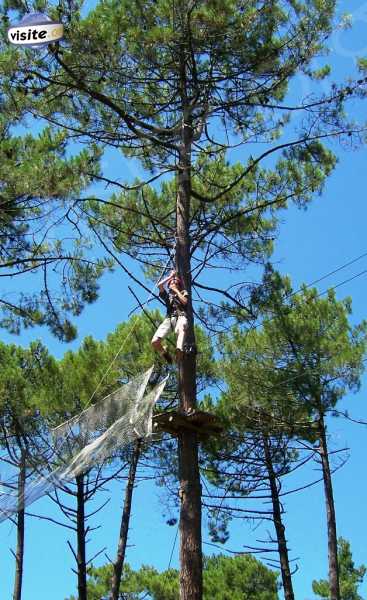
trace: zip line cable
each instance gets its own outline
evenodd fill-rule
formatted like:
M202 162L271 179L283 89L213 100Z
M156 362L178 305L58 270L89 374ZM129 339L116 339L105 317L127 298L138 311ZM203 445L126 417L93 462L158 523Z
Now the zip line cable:
M320 295L326 294L329 290L333 290L355 279L356 279L361 276L366 274L367 272L367 268L359 273L335 285L320 293L317 297L322 296Z
M313 281L305 286L307 288L312 286L318 283L332 275L338 272L355 263L363 258L367 256L367 251L359 256L353 259L330 272L319 278ZM295 294L302 290L300 289L295 292L292 293Z
M307 368L304 373L300 373L277 384L268 388L268 393L274 390L280 390L288 383L301 377L317 374L321 375L321 371L319 369ZM367 274L367 268L359 273L338 283L324 291L319 293L316 297L319 297L327 293L329 290L336 289L341 286L366 274ZM356 262L367 255L367 253L365 253L347 263L309 284L305 287L309 287L335 273ZM295 399L288 391L287 396L287 401L296 406L304 406L305 402ZM251 332L257 329L263 324L264 320L262 322L250 328ZM300 292L299 290L288 295L286 299ZM247 405L248 408L256 411L258 407ZM281 315L275 315L270 319L270 321L281 317ZM339 375L331 379L328 383L339 379ZM367 358L362 359L362 363L367 363ZM221 335L221 333L217 333L214 337ZM269 372L274 370L269 368Z
M306 289L310 287L336 273L342 270L355 263L363 258L367 257L367 252L366 252L329 272L317 279L309 283L304 286ZM337 284L318 294L317 298L318 297L326 293L330 289L336 289L342 285L351 281L364 274L367 271L363 271L358 274ZM303 288L299 288L298 290L292 292L286 296L286 299L290 298L295 295L301 292ZM224 332L213 332L212 337L219 337ZM254 330L261 326L262 322L257 325L254 325L250 330Z
M311 368L306 370L303 374L301 373L285 380L274 385L269 386L266 391L269 393L275 390L282 390L284 385L293 381L305 375L310 375L317 374L321 375L322 373L319 369ZM291 392L287 392L288 400L292 403L299 406L305 406L306 402L302 402L301 400L296 400ZM262 407L257 406L253 405L246 405L246 409L249 409L255 411L259 410L259 408L265 412ZM328 380L327 383L328 384L339 379L341 377L338 375ZM367 362L367 357L360 362L365 363ZM220 388L221 392L225 391ZM334 410L332 407L330 410ZM270 369L265 369L270 371Z
M344 264L330 272L304 286L306 289L334 274L353 264L363 258L367 256L367 252ZM317 294L316 297L320 297L328 292L328 291L336 289L362 276L367 274L367 269L364 270L336 284ZM302 287L297 290L292 292L285 296L285 300L286 300L296 295L302 291ZM267 319L263 319L261 322L256 325L250 326L249 331L253 331L259 328L263 323ZM220 331L214 333L211 337L215 338L224 334ZM268 320L276 319L280 317L276 313L272 313L275 315Z
M328 293L329 291L334 290L362 276L367 274L367 269L364 270L355 275L340 282L335 285L330 287L323 291L318 293L315 297L318 298ZM296 291L298 292L293 292L284 298L287 299L299 293L301 290ZM265 319L260 323L252 328L254 330L261 326ZM282 317L275 313L273 317L269 320L271 320ZM310 283L312 284L307 285L306 288L314 284Z

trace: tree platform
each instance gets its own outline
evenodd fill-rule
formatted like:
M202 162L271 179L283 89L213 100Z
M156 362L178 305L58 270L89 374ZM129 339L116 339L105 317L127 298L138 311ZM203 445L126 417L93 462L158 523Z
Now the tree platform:
M218 435L222 433L224 428L220 423L218 418L213 414L197 410L187 413L176 411L170 411L158 414L153 417L153 431L158 432L165 432L169 433L173 436L177 437L182 430L189 430L197 433L199 439L204 440L213 435Z

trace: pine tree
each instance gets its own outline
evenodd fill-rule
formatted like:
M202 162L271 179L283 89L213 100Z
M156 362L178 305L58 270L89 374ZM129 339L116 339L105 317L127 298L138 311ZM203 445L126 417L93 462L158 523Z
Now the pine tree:
M266 567L259 561L250 555L231 557L219 555L218 556L204 557L204 589L203 596L204 600L241 600L245 598L249 600L278 600L277 587L277 574ZM128 600L136 600L146 593L153 600L179 600L178 572L174 569L169 569L160 573L152 567L144 566L137 571L133 571L130 566L126 565L124 571L120 592L121 598ZM103 597L108 597L108 589L109 578L112 570L110 564L90 569L90 575L88 583L88 599L93 600L99 600Z
M283 346L274 339L270 339L262 329L246 330L237 326L232 328L231 333L221 338L222 359L219 363L218 370L222 377L226 391L222 393L214 408L229 431L219 448L217 444L207 446L206 458L211 481L217 490L219 507L218 516L226 510L228 520L235 518L272 519L275 531L275 539L270 533L268 543L261 548L268 558L268 564L280 566L285 600L294 600L294 596L288 543L283 520L284 504L282 497L283 479L301 466L306 458L296 448L295 440L300 436L304 436L307 425L307 412L299 407L289 406L283 383L285 377L282 371L284 365ZM273 509L267 510L252 506L246 510L246 500L248 498L268 498ZM226 507L226 494L231 494L232 502ZM278 561L271 556L278 553Z
M11 302L5 294L0 299L0 326L14 333L19 333L23 327L45 325L60 339L68 341L75 337L76 331L69 317L78 315L86 304L94 302L98 295L98 280L109 263L102 258L95 259L85 256L90 244L87 238L87 232L73 222L74 232L70 237L65 228L72 230L69 212L77 197L92 179L85 171L98 172L99 153L96 147L83 150L71 157L67 156L67 134L47 126L37 135L26 134L16 136L10 134L11 124L5 108L0 119L0 178L1 182L0 203L1 208L0 229L0 264L1 276L7 279L9 288L14 290ZM33 273L33 280L28 279L28 286L16 286L16 281L28 278ZM14 125L18 124L14 117Z
M338 556L340 579L340 594L341 600L362 600L362 598L358 592L358 587L363 581L366 571L365 565L361 565L360 567L355 567L349 542L340 536L338 539ZM322 598L330 598L330 591L329 582L325 580L320 580L318 581L313 581L312 586L313 592Z
M358 138L361 128L345 121L344 103L350 98L364 95L364 79L330 87L328 95L290 107L285 101L289 81L301 69L309 71L311 60L323 50L325 38L332 32L335 1L301 2L218 0L142 0L109 0L98 5L85 17L81 18L82 3L61 3L58 8L67 26L65 42L50 49L43 61L29 51L7 50L2 55L1 74L6 99L15 98L18 115L29 112L65 132L72 139L116 148L126 156L137 158L147 171L147 180L128 185L93 172L91 177L115 186L122 193L108 198L81 198L68 214L73 222L86 221L103 248L127 272L137 279L126 265L127 255L141 261L150 274L162 268L161 256L174 249L176 265L189 292L187 344L188 352L178 366L180 409L185 412L196 408L196 347L192 298L193 285L207 294L206 309L211 292L226 302L220 309L220 319L237 313L248 317L240 285L235 292L198 279L209 265L227 267L261 260L270 254L276 221L272 211L286 207L290 201L306 206L335 165L334 155L320 143L327 136ZM201 517L201 496L196 432L183 431L178 444L181 493L181 600L202 600ZM248 150L244 164L229 165L224 151L238 145L249 147L252 142L269 144L268 149L253 158ZM293 142L276 143L294 110L308 115ZM159 197L144 185L171 171L175 173L175 185L163 184ZM281 154L274 170L262 166L263 159ZM8 0L3 9L18 8L18 3ZM50 16L57 15L57 9L47 6Z
M329 415L338 414L336 407L339 400L349 391L357 391L360 386L360 379L363 371L367 337L367 323L364 321L353 327L349 320L351 313L351 299L338 301L333 290L328 291L326 298L321 298L316 289L311 289L304 286L299 293L293 292L288 278L282 278L270 269L266 275L258 299L266 314L263 326L270 343L274 344L282 355L281 371L284 378L283 392L291 404L306 412L313 422L308 433L311 440L314 434L317 440L316 450L323 474L328 540L329 578L330 591L332 600L340 600L339 570L337 551L337 531L335 506L328 446L327 419Z
M30 479L35 474L42 463L43 434L46 428L45 422L40 414L39 407L44 399L43 390L45 383L53 379L57 370L55 361L40 342L34 342L26 349L13 345L0 344L0 363L1 367L0 386L1 393L0 414L0 441L2 472L2 489L6 491L1 500L6 503L7 494L17 498L17 512L13 522L16 522L16 549L13 553L15 560L15 571L13 595L14 600L21 600L24 570L25 538L25 517L24 490Z

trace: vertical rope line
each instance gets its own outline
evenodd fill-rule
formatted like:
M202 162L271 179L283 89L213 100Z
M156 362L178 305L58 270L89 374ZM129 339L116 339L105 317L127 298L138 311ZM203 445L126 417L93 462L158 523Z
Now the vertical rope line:
M110 364L102 376L95 389L82 411L78 416L78 418L84 414L88 409L93 399L112 367L115 362L125 346L128 340L134 331L138 322L137 318L125 337L122 343ZM147 300L142 304L142 306L146 305L150 300L153 295L153 291L158 282L166 270L171 259L169 258L162 270L151 291L149 295ZM56 430L67 422L66 421L53 429ZM65 442L66 442L68 438L66 435Z
M178 534L179 528L179 527L177 524L176 532L173 545L171 552L171 553L168 565L168 569L170 569L171 564L173 556L174 551L176 546Z

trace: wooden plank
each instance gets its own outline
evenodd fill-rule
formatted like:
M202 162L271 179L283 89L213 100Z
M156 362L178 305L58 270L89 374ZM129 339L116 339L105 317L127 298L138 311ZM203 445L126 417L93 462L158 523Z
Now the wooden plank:
M215 435L219 434L224 430L223 426L219 423L219 419L214 415L201 411L194 411L188 414L176 411L169 411L169 412L157 414L153 418L154 428L160 430L167 432L173 435L177 436L181 430L188 430L195 431L200 437L205 438L211 435Z

